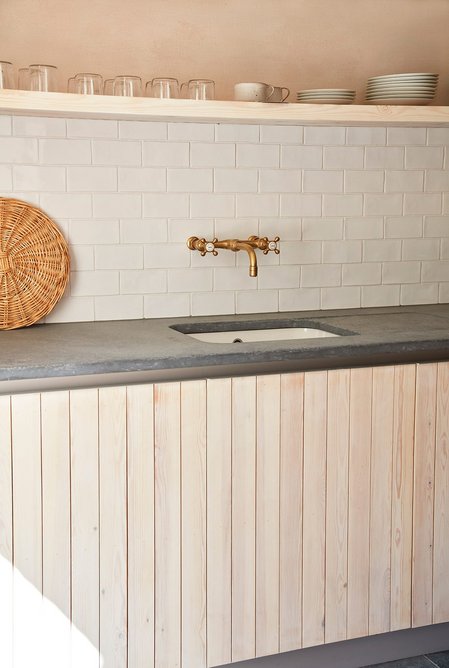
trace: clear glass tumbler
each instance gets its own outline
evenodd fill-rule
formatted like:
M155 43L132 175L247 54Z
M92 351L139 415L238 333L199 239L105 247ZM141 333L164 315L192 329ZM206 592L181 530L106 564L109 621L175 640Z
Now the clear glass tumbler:
M68 81L68 92L86 95L101 95L103 91L103 79L101 75L88 73L80 73L72 77Z
M141 78L137 76L125 75L121 75L114 78L112 86L112 94L118 96L142 96L142 82Z
M181 92L184 87L188 88L187 89L187 96L189 99L200 100L211 100L215 99L215 83L213 80L203 79L192 79L192 80L185 82L181 84Z
M7 61L0 61L0 89L15 89L14 81L13 64Z
M180 94L179 81L174 78L167 77L165 78L155 78L152 80L147 82L146 87L146 95L149 96L162 99L179 98Z
M57 67L52 65L33 64L29 66L29 89L35 91L53 92L57 90Z

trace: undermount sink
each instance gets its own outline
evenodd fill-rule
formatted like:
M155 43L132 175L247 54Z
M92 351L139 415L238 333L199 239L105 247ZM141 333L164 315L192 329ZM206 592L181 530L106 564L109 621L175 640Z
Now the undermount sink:
M287 327L289 328L265 329L237 330L221 331L212 331L193 333L189 333L188 336L204 342L217 343L241 343L284 340L312 339L330 337L337 337L341 335L320 329L305 327Z

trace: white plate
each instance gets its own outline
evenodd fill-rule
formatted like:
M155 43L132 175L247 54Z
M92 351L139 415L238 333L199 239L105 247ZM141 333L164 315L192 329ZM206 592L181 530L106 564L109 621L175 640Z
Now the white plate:
M404 73L402 74L382 75L368 78L368 81L385 80L397 80L413 78L426 79L437 79L440 74L432 73Z
M373 84L367 85L367 90L379 90L395 88L396 89L413 88L427 90L436 90L438 85L430 84L422 84L411 82L409 83L393 83L389 84L385 83L379 84Z
M371 99L367 100L368 104L385 106L386 105L402 105L423 106L428 104L433 100L422 98L379 98L377 99Z
M349 94L355 94L355 90L345 89L305 89L297 92L300 94L318 94L316 93L325 94L340 94L344 95Z
M301 94L297 94L297 98L310 99L326 97L328 98L332 98L336 97L337 98L354 99L355 95L342 95L326 94L324 93L320 95Z
M434 95L415 93L408 93L404 92L400 93L387 93L383 93L371 94L367 94L366 97L367 99L390 98L395 99L393 98L408 97L412 97L432 100L434 97Z
M353 99L330 98L317 98L315 99L297 99L297 103L310 104L353 104Z

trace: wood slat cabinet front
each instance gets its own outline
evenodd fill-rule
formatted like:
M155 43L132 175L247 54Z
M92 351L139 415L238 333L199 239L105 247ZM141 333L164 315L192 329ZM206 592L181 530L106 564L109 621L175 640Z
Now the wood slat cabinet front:
M449 362L179 382L0 397L0 557L11 562L81 630L110 668L205 668L299 648L449 620Z

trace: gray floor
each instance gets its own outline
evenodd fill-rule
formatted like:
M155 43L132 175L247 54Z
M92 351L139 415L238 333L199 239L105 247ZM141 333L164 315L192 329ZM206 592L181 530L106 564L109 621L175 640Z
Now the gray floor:
M449 668L449 649L448 651L424 655L396 661L368 666L365 668Z

